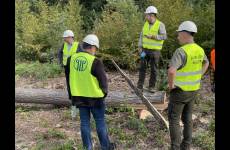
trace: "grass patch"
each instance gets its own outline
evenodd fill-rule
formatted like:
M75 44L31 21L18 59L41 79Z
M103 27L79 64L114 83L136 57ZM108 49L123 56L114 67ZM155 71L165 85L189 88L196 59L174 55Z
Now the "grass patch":
M133 138L129 135L127 135L125 131L120 128L109 128L109 133L112 135L116 136L118 140L119 139L121 141L125 141L130 140Z
M49 123L48 120L47 120L44 118L40 118L39 123L41 126L42 127L46 128L49 127Z
M41 141L54 138L55 139L65 139L66 137L66 135L62 132L59 131L55 129L49 129L48 132L41 133L37 133L35 136L36 140Z
M71 120L71 113L70 108L66 108L68 109L63 110L63 112L61 116L61 119L62 121ZM78 113L77 115L79 115Z
M198 110L196 111L200 112L204 115L211 114L209 113L213 114L215 111L215 101L211 98L206 98L201 96L201 94L198 94L197 98L195 102L195 108L194 106L195 110Z
M59 131L55 129L50 129L49 128L48 133L50 136L50 137L55 138L62 139L66 138L66 137L64 133Z
M208 131L204 131L197 134L193 139L193 143L201 148L205 150L211 150L215 149L215 122L214 117L210 122L208 127Z
M18 79L18 76L28 78L26 77L31 77L35 78L39 80L44 80L48 78L58 77L62 72L62 68L57 64L53 63L43 63L43 64L36 61L37 62L22 63L16 64L15 71L15 75Z
M17 107L16 105L16 112L21 112L19 113L23 112L27 112L31 110L30 109L25 107Z
M133 117L129 117L129 121L128 119L127 124L128 129L134 130L138 131L138 134L141 134L143 136L147 136L148 132L148 130L145 125L144 123L145 122L141 120Z
M205 150L211 150L215 149L215 137L210 134L209 132L205 131L206 132L202 132L198 134L198 135L193 138L193 141L195 145L200 147L201 148Z
M34 150L45 150L43 149L50 150L73 150L74 148L74 144L76 143L72 140L67 140L63 142L59 141L51 141L47 142L46 140L46 142L42 141L38 142L38 144L31 149ZM77 148L78 150L82 150L84 149L80 147L82 146L78 146Z

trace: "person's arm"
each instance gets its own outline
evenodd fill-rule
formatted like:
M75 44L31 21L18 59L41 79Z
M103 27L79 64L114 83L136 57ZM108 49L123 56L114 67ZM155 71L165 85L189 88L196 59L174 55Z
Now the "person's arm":
M65 66L66 68L66 77L69 78L70 71L70 67L71 55L67 60L67 65ZM71 99L71 94L70 87L70 83L68 82L67 81L67 85L68 89L67 87L69 95L69 99ZM69 81L70 81L70 80L69 79Z
M158 35L157 34L155 38L158 40L166 40L167 39L167 35L165 26L161 21L160 24Z
M177 69L175 67L171 66L168 70L168 80L169 90L171 90L176 87L174 85L174 80L176 75L176 71Z
M139 49L142 48L142 31L139 36L138 47Z
M183 67L185 65L186 61L186 56L183 50L184 49L180 49L180 48L178 49L174 52L173 57L172 57L169 65L168 74L168 85L170 90L174 88L175 88L174 82L176 74L177 69L179 69Z
M102 90L105 95L104 97L106 97L108 92L108 84L107 77L105 72L103 63L98 59L96 57L92 65L92 67L91 74L96 77L99 83L99 86Z
M63 68L63 62L62 64L63 58L63 51L64 45L63 43L60 49L59 47L58 54L58 64L60 64Z
M209 66L209 62L207 57L208 56L204 55L204 59L202 65L202 77L204 75L207 70Z

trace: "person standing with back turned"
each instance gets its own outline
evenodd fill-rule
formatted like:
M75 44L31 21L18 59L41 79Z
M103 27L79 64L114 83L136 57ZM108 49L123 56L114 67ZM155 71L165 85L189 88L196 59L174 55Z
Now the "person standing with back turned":
M93 34L89 34L83 39L83 43L79 45L80 50L69 58L68 57L67 65L69 68L69 79L70 89L72 97L72 100L76 105L79 109L80 114L81 130L81 135L83 143L83 147L89 150L93 150L91 135L90 119L90 115L92 114L96 124L96 129L102 150L111 150L114 148L114 144L110 142L109 138L106 124L105 119L105 105L104 100L107 95L108 91L108 86L107 79L103 64L99 59L95 57L96 50L99 48L99 41L97 36Z
M170 93L169 99L168 110L168 114L169 126L171 142L171 150L190 150L192 139L192 116L194 100L196 99L198 91L200 87L201 78L208 68L209 62L205 54L203 49L199 45L194 42L194 34L197 33L197 28L194 22L190 21L185 21L181 23L177 31L178 33L178 37L179 42L182 46L175 51L169 65L168 74L168 81ZM181 119L184 125L183 135L183 139L181 143L181 134L179 122L181 117Z

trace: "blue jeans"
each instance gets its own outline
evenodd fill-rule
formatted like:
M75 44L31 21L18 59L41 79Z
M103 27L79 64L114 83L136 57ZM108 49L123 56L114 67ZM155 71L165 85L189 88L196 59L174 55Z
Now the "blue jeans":
M105 106L104 104L100 107L79 107L80 116L81 124L81 134L83 145L83 147L87 149L88 150L92 150L91 130L90 123L90 112L91 112L93 116L96 123L96 129L98 137L100 142L101 148L103 150L109 150L110 142L109 140L107 128L104 117L105 111Z

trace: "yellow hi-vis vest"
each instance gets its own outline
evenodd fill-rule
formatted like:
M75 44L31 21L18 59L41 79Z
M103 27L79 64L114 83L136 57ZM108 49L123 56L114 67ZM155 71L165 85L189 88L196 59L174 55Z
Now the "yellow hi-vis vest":
M78 96L95 98L99 98L104 97L104 94L99 86L99 83L96 77L95 77L91 74L91 70L93 62L95 58L95 56L89 54L84 52L80 52L76 53L71 56L70 65L70 74L69 78L71 95L74 96Z
M176 71L176 76L174 84L179 87L184 91L194 91L200 89L200 83L202 75L202 64L204 57L204 50L200 46L195 43L190 43L192 44L187 44L181 47L184 51L186 55L187 59L186 63L184 67Z
M65 42L64 44L63 51L63 65L66 66L67 65L67 61L68 57L72 56L75 52L76 53L77 48L78 46L78 42L73 42L72 46L68 52L68 43Z
M159 30L160 24L160 22L157 18L155 22L153 25L152 25L150 29L149 28L149 22L147 21L145 22L142 32L142 47L147 49L156 50L161 50L164 42L164 40L160 40L150 39L146 38L146 35L157 35Z

